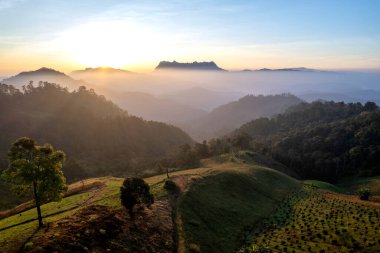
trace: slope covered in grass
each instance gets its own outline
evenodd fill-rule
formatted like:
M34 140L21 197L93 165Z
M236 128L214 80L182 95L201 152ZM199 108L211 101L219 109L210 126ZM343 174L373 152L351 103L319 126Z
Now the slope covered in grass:
M216 166L214 173L196 180L184 194L178 200L177 208L180 228L179 252L199 251L204 252L231 252L239 246L239 239L245 227L251 225L271 213L276 206L281 203L282 199L291 191L300 187L300 183L296 180L277 171L265 167L255 166L242 162L221 163L220 167Z

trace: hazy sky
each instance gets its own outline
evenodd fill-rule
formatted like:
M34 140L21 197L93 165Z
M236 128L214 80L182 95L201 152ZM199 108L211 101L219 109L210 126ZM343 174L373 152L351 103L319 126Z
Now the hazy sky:
M245 1L207 0L175 0L171 1L159 0L101 0L0 0L0 75L47 66L64 71L69 71L84 67L109 66L139 71L152 70L160 60L195 61L206 61L213 60L225 69L235 69L273 67L297 67L301 66L326 69L353 68L380 68L380 0L249 0Z

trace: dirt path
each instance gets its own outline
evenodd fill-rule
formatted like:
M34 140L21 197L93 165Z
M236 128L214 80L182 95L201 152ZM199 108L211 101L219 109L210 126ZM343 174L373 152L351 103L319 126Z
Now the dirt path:
M90 191L87 191L93 194L85 201L79 205L75 206L71 208L56 212L48 215L44 215L43 217L44 219L50 217L54 216L73 210L78 209L91 204L98 200L105 188L105 184L102 184L94 186L93 187ZM31 222L38 220L36 219L38 218L33 218L19 223L13 224L9 226L1 228L0 231L2 231L21 225ZM72 193L70 196L73 195ZM26 209L29 210L30 208Z
M105 185L105 179L88 179L90 180L86 180L80 181L71 185L70 185L68 190L64 195L64 197L68 197L77 194L87 191L91 191L90 192L99 188L104 189ZM3 219L16 214L35 208L35 205L34 200L30 200L11 209L5 210L0 212L0 219Z

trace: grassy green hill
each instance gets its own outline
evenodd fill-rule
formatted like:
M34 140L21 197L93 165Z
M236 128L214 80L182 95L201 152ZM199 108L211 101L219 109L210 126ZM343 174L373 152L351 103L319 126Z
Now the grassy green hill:
M201 252L231 252L239 246L239 237L246 226L254 223L271 213L287 194L301 185L298 181L276 171L267 168L242 164L233 164L230 169L224 170L197 181L194 184L180 199L178 203L178 213L181 219L183 242L182 248L193 249L200 249Z

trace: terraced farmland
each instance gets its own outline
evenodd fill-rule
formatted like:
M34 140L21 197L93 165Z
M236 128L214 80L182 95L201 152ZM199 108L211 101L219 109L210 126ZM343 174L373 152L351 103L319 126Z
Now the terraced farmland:
M302 189L294 192L283 202L269 218L252 228L246 231L245 238L247 245L238 251L239 253L254 252L380 252L380 205L376 203L360 201L354 201L344 195L335 194L330 192L322 191L310 185L305 185Z

